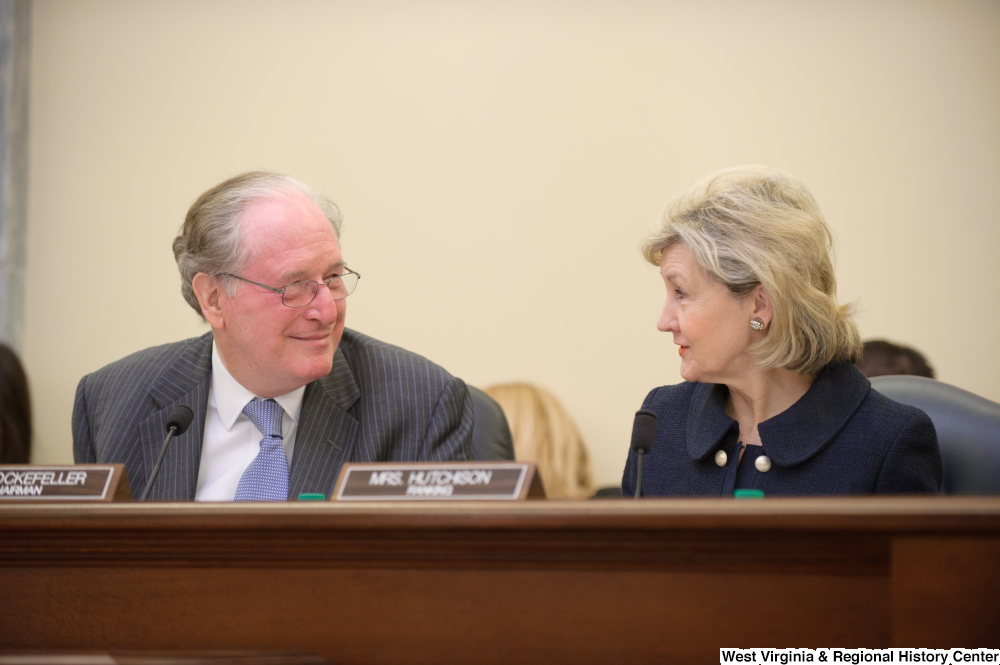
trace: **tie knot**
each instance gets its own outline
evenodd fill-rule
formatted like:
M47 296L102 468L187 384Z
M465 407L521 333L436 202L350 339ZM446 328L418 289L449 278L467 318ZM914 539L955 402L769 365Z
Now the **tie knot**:
M243 408L243 412L262 433L267 437L282 438L282 420L283 410L281 406L271 398L263 401L251 401Z

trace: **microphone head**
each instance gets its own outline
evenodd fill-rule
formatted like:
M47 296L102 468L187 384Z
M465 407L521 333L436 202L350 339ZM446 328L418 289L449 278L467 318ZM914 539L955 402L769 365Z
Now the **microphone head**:
M175 437L183 434L193 421L194 415L191 409L186 406L181 405L172 410L167 418L166 429L169 431L172 427L176 428Z
M631 446L632 450L646 454L650 452L654 444L657 425L657 416L655 412L646 409L642 409L636 412L632 435Z

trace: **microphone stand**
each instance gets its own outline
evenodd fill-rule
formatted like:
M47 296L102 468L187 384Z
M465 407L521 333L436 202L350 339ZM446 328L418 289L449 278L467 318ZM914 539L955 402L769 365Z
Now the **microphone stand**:
M167 436L161 449L151 474L149 480L139 501L145 502L150 492L161 466L170 441L178 431L179 427L175 424L169 427Z
M642 479L643 459L644 451L640 448L637 452L637 462L636 485L636 489L634 498L637 499L641 498L642 494Z

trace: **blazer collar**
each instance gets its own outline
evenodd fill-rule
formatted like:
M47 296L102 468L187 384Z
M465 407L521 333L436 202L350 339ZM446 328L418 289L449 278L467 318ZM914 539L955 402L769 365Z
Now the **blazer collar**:
M699 383L694 388L689 409L686 437L689 456L694 460L702 460L711 453L731 429L735 429L738 435L738 423L727 415L725 405L729 390L725 385Z
M344 351L345 339L335 352L330 374L308 385L305 392L290 472L289 497L294 500L300 493L323 493L329 496L343 463L351 459L360 430L360 423L350 411L361 397L361 392Z
M165 367L151 387L150 394L158 407L162 408L188 393L197 384L210 380L212 367L212 333L209 332L202 336L191 340L173 363Z
M150 389L150 395L157 409L140 424L145 475L149 476L163 441L167 416L176 406L185 405L193 410L195 417L187 431L173 440L151 495L154 500L184 501L193 499L196 489L212 368L212 333L191 341L172 364L165 367ZM290 473L289 497L295 499L301 492L323 492L329 495L343 462L350 460L361 425L349 411L361 397L361 392L343 349L351 343L345 337L335 353L330 374L306 386ZM132 488L137 494L142 488Z
M343 349L344 343L340 344L335 352L330 373L325 377L315 382L316 386L328 400L344 411L351 409L361 396L361 392Z
M765 452L774 463L783 466L796 465L814 456L831 441L858 409L870 390L870 382L851 362L845 362L829 365L820 372L805 395L788 409L757 426ZM718 444L732 428L738 433L738 424L725 413L725 404L729 390L722 384L699 384L693 392L687 424L687 446L690 457L695 460L703 459L716 448Z
M183 405L193 410L194 418L187 430L172 441L150 496L154 500L186 501L194 498L201 455L201 446L207 408L207 400L211 379L211 366L212 335L210 332L187 343L173 362L166 366L152 384L149 394L156 409L138 424L143 458L144 478L149 478L166 434L166 420L174 408ZM143 488L133 486L133 491L138 494Z

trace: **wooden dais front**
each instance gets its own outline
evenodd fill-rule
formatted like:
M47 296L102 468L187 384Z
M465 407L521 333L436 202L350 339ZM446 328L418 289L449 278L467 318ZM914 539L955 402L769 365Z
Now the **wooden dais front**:
M161 651L251 650L314 653L335 663L712 663L721 647L1000 647L1000 498L840 499L545 501L519 503L380 503L13 505L0 506L0 650Z

